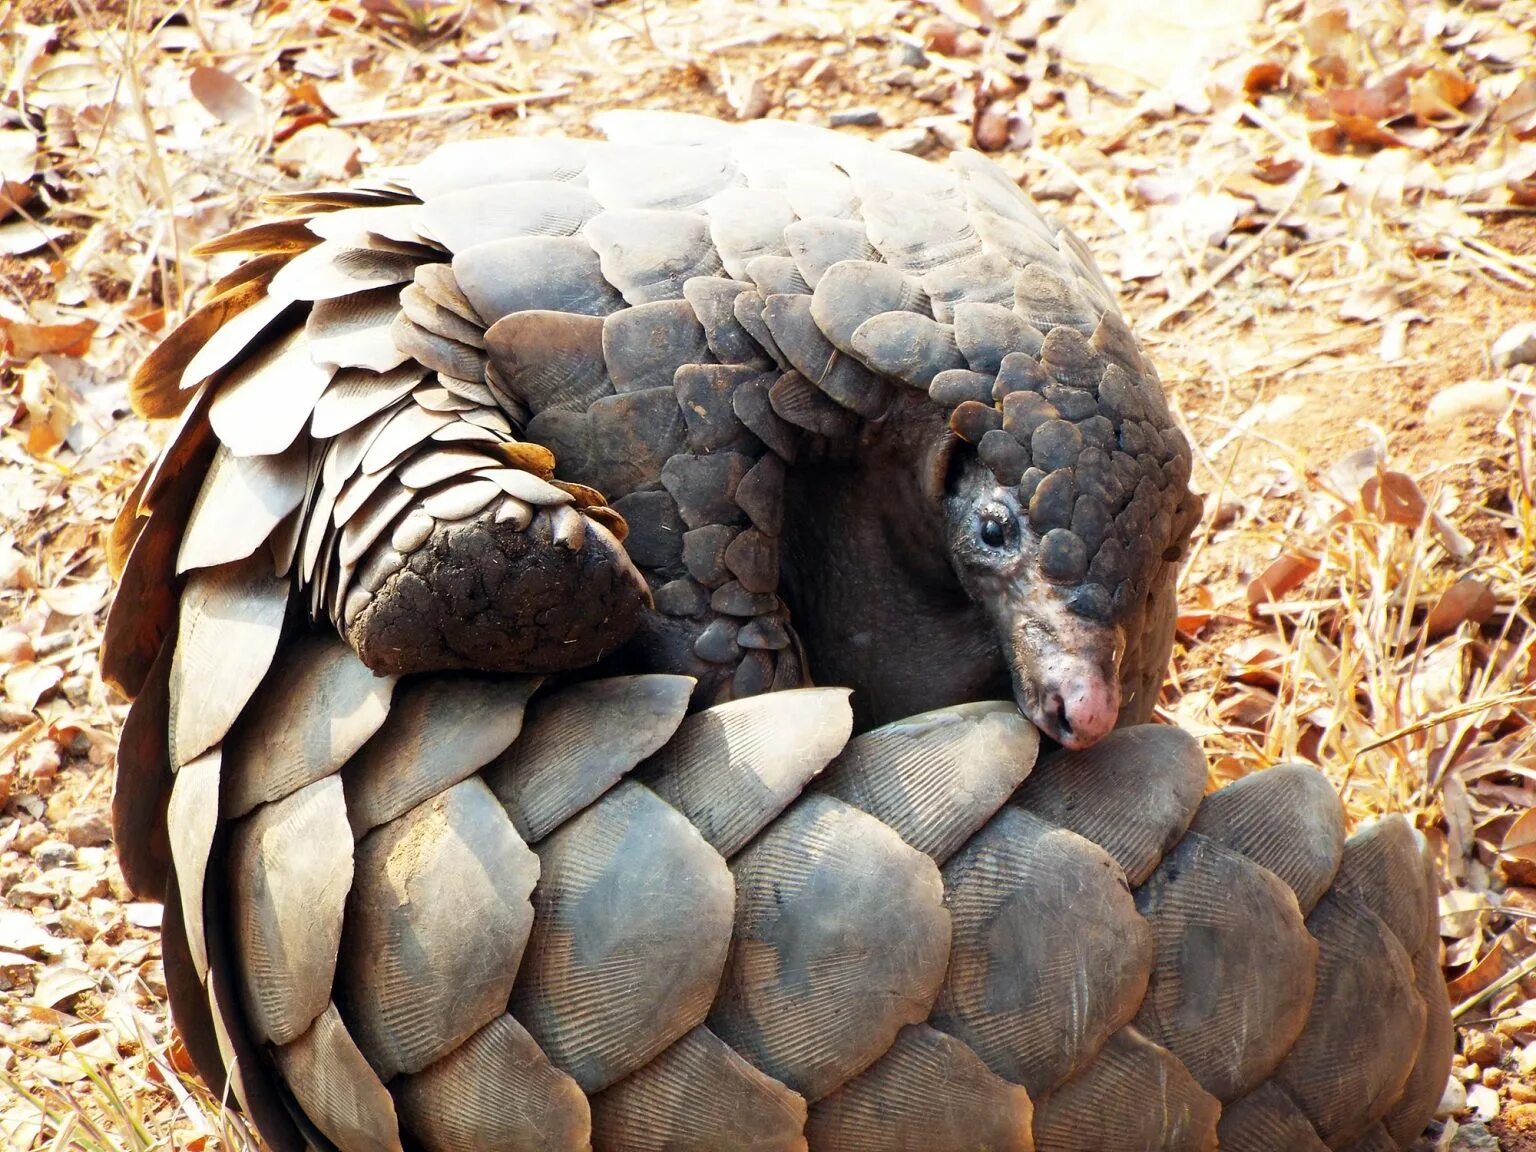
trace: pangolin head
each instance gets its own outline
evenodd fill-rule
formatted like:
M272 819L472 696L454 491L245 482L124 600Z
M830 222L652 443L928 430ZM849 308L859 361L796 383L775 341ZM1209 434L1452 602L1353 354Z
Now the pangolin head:
M1202 505L1189 488L1192 455L1187 441L1171 417L1154 371L1137 356L1126 364L1098 356L1079 331L1063 326L1048 332L1039 356L1013 352L1002 359L990 401L967 399L951 409L948 424L956 442L948 463L943 502L949 556L964 589L991 621L1010 671L1018 705L1044 733L1070 749L1090 746L1114 727L1122 704L1122 656L1140 640L1151 598L1167 592ZM1074 379L1072 364L1091 369Z

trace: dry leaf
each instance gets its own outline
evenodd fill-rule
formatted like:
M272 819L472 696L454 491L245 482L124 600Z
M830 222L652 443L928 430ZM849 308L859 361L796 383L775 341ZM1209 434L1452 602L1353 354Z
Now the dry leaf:
M58 666L27 662L13 667L4 674L3 683L6 697L15 705L28 711L34 710L42 697L55 688L63 678L63 670Z
M324 125L314 125L299 131L277 148L274 154L275 161L288 172L314 179L338 181L357 175L361 168L358 141L345 131Z
M1425 417L1430 423L1455 422L1469 415L1501 416L1512 398L1507 382L1497 380L1487 381L1466 381L1443 389L1433 395L1426 408Z
M79 617L93 612L105 602L109 586L104 580L59 586L41 591L41 598L53 612L62 617Z
M256 119L261 111L261 102L250 89L234 77L216 67L203 66L193 69L189 82L192 95L210 114L223 123L233 125Z
M1472 576L1464 576L1445 591L1425 619L1424 626L1428 637L1433 640L1449 634L1467 622L1480 625L1492 615L1497 606L1496 598L1486 584Z
M1458 123L1463 119L1459 111L1476 92L1476 86L1452 68L1437 67L1409 81L1410 107L1414 115L1421 124Z
M1243 84L1244 90L1250 97L1275 90L1283 84L1286 75L1284 67L1277 62L1266 60L1251 66L1245 74Z
M26 185L36 173L38 148L36 135L29 129L21 128L0 129L0 179L7 183Z
M1395 471L1385 471L1366 479L1361 488L1360 501L1364 508L1383 522L1413 528L1422 524L1429 509L1428 503L1415 481L1404 473Z
M1283 552L1255 579L1248 584L1247 599L1251 612L1264 604L1282 599L1318 570L1320 562L1317 557L1294 552Z
M84 355L89 348L91 339L97 327L96 321L87 319L67 324L35 324L20 322L10 322L0 319L0 339L15 359L24 360L43 354L58 354L77 357Z
M1508 972L1514 963L1513 948L1507 935L1499 938L1494 944L1470 969L1448 982L1448 990L1453 1000L1460 1001L1482 991Z
M95 991L96 983L90 974L78 968L61 965L47 968L37 979L31 1002L35 1006L52 1009L66 1009L70 1002L85 993Z

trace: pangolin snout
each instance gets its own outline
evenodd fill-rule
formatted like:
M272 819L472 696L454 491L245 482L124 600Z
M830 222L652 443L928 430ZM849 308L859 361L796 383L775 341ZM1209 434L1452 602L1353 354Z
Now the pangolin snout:
M1120 706L1120 690L1118 680L1098 673L1086 673L1067 678L1057 686L1048 687L1043 695L1042 716L1034 722L1053 739L1066 748L1081 749L1091 746L1112 731L1116 724Z

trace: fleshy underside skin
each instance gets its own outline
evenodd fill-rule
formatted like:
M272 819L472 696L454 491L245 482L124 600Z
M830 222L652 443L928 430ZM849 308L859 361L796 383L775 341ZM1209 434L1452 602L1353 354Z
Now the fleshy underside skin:
M606 123L618 142L514 139L448 145L422 164L346 190L288 197L296 218L257 225L212 247L254 253L144 364L131 391L145 415L182 419L120 518L111 544L120 579L102 670L137 698L122 736L114 813L123 871L138 892L165 899L164 958L173 1014L200 1071L236 1097L273 1147L478 1149L919 1150L1321 1149L1390 1152L1419 1134L1443 1085L1451 1051L1428 871L1407 822L1389 819L1346 840L1337 799L1319 773L1283 766L1205 798L1206 764L1187 734L1147 724L1172 640L1174 571L1197 514L1186 445L1088 253L983 158L959 153L943 167L795 125L619 113ZM1062 746L1035 763L1042 732Z

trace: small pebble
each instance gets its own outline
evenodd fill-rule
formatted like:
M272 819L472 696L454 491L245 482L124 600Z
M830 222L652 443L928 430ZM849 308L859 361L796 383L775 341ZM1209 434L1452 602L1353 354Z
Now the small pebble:
M920 68L928 66L929 62L927 54L920 44L904 40L899 40L892 46L891 55L893 64L899 67Z
M1495 1032L1468 1028L1463 1034L1463 1043L1462 1050L1469 1063L1487 1067L1495 1066L1500 1062L1507 1047L1507 1039Z
M51 840L43 842L33 849L32 856L40 868L47 869L74 866L78 854L71 844Z
M857 107L831 112L830 123L833 128L852 126L879 127L884 123L879 109L871 107Z
M84 847L104 845L111 841L111 826L110 819L105 811L97 809L78 812L74 814L64 822L63 831L69 842L76 847Z
M1500 1146L1496 1137L1481 1123L1459 1125L1450 1147L1450 1152L1500 1152Z
M926 127L895 128L886 132L877 139L880 144L895 151L916 155L922 155L931 149L932 139Z

